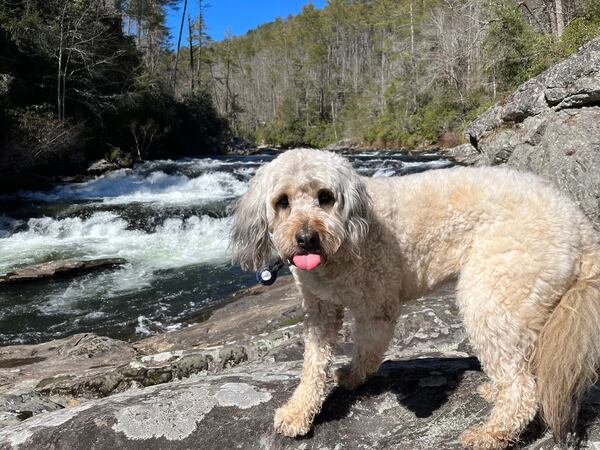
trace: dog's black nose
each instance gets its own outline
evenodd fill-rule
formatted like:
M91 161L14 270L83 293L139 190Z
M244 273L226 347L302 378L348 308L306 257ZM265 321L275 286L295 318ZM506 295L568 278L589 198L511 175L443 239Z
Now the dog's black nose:
M309 252L321 249L320 248L320 238L318 232L313 230L302 229L296 233L295 238L298 246L302 249Z

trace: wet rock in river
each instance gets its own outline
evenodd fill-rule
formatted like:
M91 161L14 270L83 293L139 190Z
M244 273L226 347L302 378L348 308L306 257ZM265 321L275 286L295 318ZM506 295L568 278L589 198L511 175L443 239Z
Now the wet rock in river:
M75 276L102 269L109 269L121 266L128 262L122 258L101 258L90 260L78 260L70 259L53 261L27 266L8 273L0 277L0 284L10 284L20 282L27 282L58 277Z

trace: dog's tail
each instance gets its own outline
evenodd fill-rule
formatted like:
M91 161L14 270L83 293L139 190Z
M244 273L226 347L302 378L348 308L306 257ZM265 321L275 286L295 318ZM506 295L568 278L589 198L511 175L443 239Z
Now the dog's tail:
M580 273L574 283L563 296L542 329L531 359L531 368L537 379L537 385L542 417L551 429L556 440L563 441L567 438L568 433L573 430L576 423L582 398L588 389L596 382L598 365L600 358L600 253L596 244L591 244L582 257Z

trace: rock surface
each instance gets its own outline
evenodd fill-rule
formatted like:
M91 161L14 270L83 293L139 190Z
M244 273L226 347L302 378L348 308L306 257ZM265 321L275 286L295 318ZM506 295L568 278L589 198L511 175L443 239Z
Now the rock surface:
M282 278L271 290L260 287L249 289L244 297L216 311L209 320L183 329L131 343L91 334L81 334L40 344L0 347L0 402L3 395L17 396L43 395L64 406L70 401L105 396L131 388L159 384L200 372L216 372L249 360L256 360L273 349L300 337L302 316L297 294L291 278ZM11 414L29 414L29 409L7 410Z
M10 90L10 86L14 79L13 75L2 73L0 73L0 104L2 104L2 97L7 95L8 94Z
M114 268L126 264L126 260L122 258L102 258L90 260L78 260L70 259L53 261L27 266L8 273L0 277L0 284L9 284L20 282L28 282L57 277L74 276L97 270Z
M83 335L39 345L5 347L0 354L0 398L4 403L5 428L0 431L0 449L7 448L210 448L415 448L417 440L425 446L457 446L455 440L462 428L481 419L487 410L486 404L473 394L476 385L484 379L476 359L471 356L452 298L453 286L449 285L435 294L408 305L403 313L385 364L374 379L354 393L333 388L310 436L293 441L272 432L272 411L287 398L297 383L302 363L302 329L299 297L290 277L283 277L271 288L258 287L215 313L205 322L175 332L157 336L132 344L92 335ZM351 349L351 317L346 317L339 341L337 365L347 362ZM188 373L178 372L187 364Z
M358 146L356 144L353 139L343 139L328 145L325 149L325 150L332 151L346 151L351 150Z
M95 161L90 164L86 171L88 174L95 175L99 175L105 173L109 171L116 170L124 167L116 162L109 161L105 159L101 159Z
M577 202L596 225L600 227L600 36L587 44L571 57L524 84L508 98L494 106L473 122L466 130L466 136L471 144L471 154L478 153L477 157L473 157L467 162L482 165L507 164L520 169L531 171L550 179Z
M456 440L461 431L484 418L490 407L474 391L486 379L470 349L455 306L452 283L431 295L405 306L385 361L376 376L354 393L330 386L329 396L308 437L292 440L275 434L272 429L273 410L285 401L299 381L303 348L300 299L289 277L282 277L272 288L255 287L199 324L131 344L89 334L37 345L0 348L0 428L0 449L102 449L109 448L154 449L188 448L297 449L391 448L406 449L459 448ZM600 441L600 422L595 419L600 409L600 395L589 398L583 417L590 446ZM534 424L523 438L522 448L551 449L551 438ZM349 361L352 317L347 316L340 334L336 366Z
M243 449L408 448L458 448L455 439L466 423L474 423L484 417L488 407L482 399L472 398L472 392L483 378L474 358L432 358L426 359L388 362L383 365L377 377L356 392L350 393L337 389L332 391L311 433L304 439L288 439L275 434L272 428L273 410L285 400L298 382L300 361L251 364L216 375L210 375L116 395L70 408L34 417L22 423L0 430L0 449L25 448L29 449L116 448L149 449L182 448Z

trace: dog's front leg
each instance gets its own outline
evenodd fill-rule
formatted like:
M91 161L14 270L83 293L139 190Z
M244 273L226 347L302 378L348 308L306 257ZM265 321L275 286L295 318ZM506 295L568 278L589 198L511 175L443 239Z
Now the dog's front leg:
M304 363L300 383L288 402L276 411L274 422L275 430L286 436L293 437L306 434L310 429L314 417L320 410L324 400L325 386L328 366L332 358L338 331L342 327L343 309L327 302L319 300L307 292L303 292L304 296L304 305L306 312L304 336L305 340Z
M343 389L354 390L366 381L368 377L377 371L381 363L384 353L387 349L394 331L395 323L391 318L372 316L364 312L361 314L355 314L355 320L353 332L354 347L352 361L347 365L342 367L336 371L335 376L338 383Z

